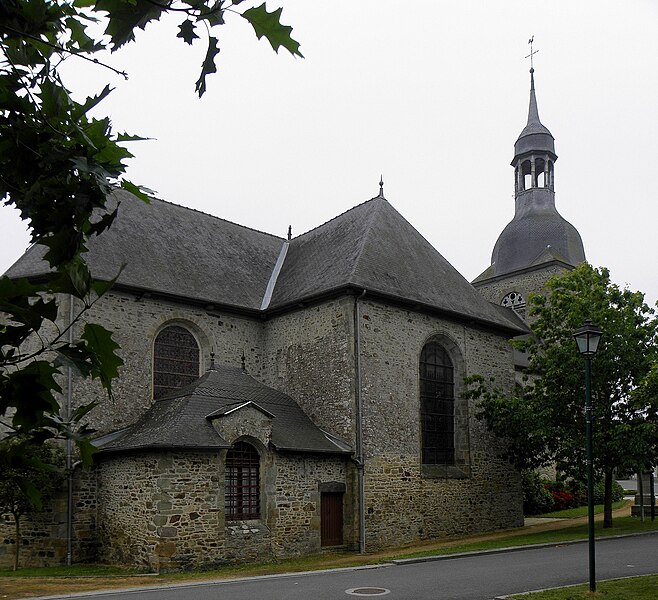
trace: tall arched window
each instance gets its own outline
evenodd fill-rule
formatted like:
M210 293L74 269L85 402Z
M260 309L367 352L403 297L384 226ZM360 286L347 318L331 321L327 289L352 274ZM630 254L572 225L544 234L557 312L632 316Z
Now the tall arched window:
M260 458L256 448L245 442L238 442L227 452L225 470L225 514L227 520L260 519L260 485L259 470Z
M419 366L420 378L420 390L422 441L422 464L429 465L452 465L455 461L455 413L454 390L454 371L453 364L445 348L437 342L429 342L424 347L421 353Z
M170 392L189 384L199 377L199 349L197 341L190 331L181 326L173 325L164 328L157 335L154 343L153 380L153 399L158 399Z

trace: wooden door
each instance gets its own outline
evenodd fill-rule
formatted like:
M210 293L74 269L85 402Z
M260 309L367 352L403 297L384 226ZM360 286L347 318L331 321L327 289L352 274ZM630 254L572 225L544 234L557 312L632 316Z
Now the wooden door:
M343 498L344 494L341 492L323 492L321 495L321 547L343 545Z

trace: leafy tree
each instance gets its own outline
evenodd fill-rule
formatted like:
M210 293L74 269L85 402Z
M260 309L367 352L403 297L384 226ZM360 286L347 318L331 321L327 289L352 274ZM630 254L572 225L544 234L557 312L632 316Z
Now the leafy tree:
M15 528L14 537L14 570L18 570L21 539L21 518L26 515L34 514L42 511L46 502L50 500L60 488L64 478L63 471L63 453L50 443L37 446L24 439L8 438L1 442L3 455L21 454L21 467L4 469L0 484L0 513L9 513L13 516Z
M89 114L111 93L110 86L79 103L63 82L59 66L68 58L91 61L109 69L101 60L104 49L116 50L135 39L135 32L168 13L181 18L178 37L190 45L205 37L207 47L195 88L200 97L207 89L206 77L216 71L216 60L220 50L215 31L231 16L248 21L258 38L266 37L276 52L281 46L300 58L299 44L291 38L291 27L280 24L281 8L269 13L264 4L243 8L244 0L1 0L0 13L0 201L16 207L30 226L32 240L45 247L45 259L51 267L49 277L36 281L0 279L0 423L8 435L30 436L36 443L52 437L74 438L84 458L89 458L92 449L81 421L94 404L83 406L70 415L62 415L60 404L61 382L65 367L72 367L84 376L97 379L111 396L113 379L122 363L110 332L98 324L85 323L78 341L72 340L71 327L83 323L85 313L114 283L94 281L83 258L89 239L110 227L119 207L109 209L105 199L120 186L147 202L149 192L124 179L125 161L132 156L124 144L142 138L113 131L109 118L95 118ZM75 299L78 309L70 320L59 315L58 299L65 295ZM25 466L20 454L0 452L0 470ZM106 29L104 34L89 33L100 24Z
M533 468L553 464L565 475L583 481L585 477L584 365L571 335L588 317L605 332L592 366L593 442L595 471L604 478L604 527L612 526L612 485L614 468L639 465L656 451L655 397L651 411L646 397L635 390L647 375L656 352L658 324L641 293L622 289L610 281L608 271L583 264L572 271L549 280L544 294L530 297L531 335L526 339L514 342L515 347L528 353L529 365L525 382L510 394L504 394L478 376L470 380L472 396L481 398L480 416L491 430L509 441L504 454L519 468Z
M641 451L641 460L629 465L637 472L648 470L658 464L658 360L654 361L650 370L637 387L632 393L631 400L637 412L639 421L636 428L642 432L636 438L642 446Z

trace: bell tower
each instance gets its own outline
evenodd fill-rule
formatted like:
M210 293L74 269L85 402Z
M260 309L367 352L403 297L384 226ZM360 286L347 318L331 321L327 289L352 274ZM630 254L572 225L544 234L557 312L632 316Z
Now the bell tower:
M540 121L535 88L534 67L530 68L530 98L527 123L514 145L514 156L511 164L514 170L515 212L514 217L501 233L492 252L491 265L472 282L483 296L494 303L509 307L525 318L525 303L530 292L539 291L549 278L584 261L585 255L582 240L577 230L558 213L555 202L555 163L557 159L554 136Z

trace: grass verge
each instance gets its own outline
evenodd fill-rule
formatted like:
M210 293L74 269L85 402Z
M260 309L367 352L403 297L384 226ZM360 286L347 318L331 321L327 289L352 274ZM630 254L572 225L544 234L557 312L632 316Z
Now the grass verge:
M595 594L591 594L587 585L582 585L571 587L519 595L510 596L510 598L522 600L582 600L596 598L603 600L655 600L658 587L658 575L650 575L605 581L597 584L597 590Z
M588 533L587 522L573 526L557 529L524 533L511 532L507 535L501 533L494 539L487 539L474 542L461 543L425 551L401 554L395 557L396 559L424 557L428 556L480 551L537 544L554 543L561 543L587 539ZM652 522L646 519L643 524L637 517L618 517L613 520L613 527L604 529L601 521L595 524L595 534L598 539L602 538L620 535L658 531L658 520Z

